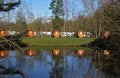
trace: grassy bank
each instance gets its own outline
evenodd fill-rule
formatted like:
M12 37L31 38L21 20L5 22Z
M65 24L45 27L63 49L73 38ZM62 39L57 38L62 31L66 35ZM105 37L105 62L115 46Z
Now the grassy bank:
M75 46L79 45L77 46L82 45L86 45L95 39L93 38L72 38L74 37L66 38L60 37L60 38L46 37L36 37L32 38L24 37L23 39L22 37L22 42L25 43L27 43L29 45L35 45L33 46L37 45L36 46L42 45L46 46L47 45L51 45L62 46L66 45L68 46L75 45Z
M33 46L25 47L22 49L27 50L31 49L34 50L56 50L54 49L59 50L83 50L92 52L94 50L92 49L87 47L73 46L45 46L41 45L39 46Z

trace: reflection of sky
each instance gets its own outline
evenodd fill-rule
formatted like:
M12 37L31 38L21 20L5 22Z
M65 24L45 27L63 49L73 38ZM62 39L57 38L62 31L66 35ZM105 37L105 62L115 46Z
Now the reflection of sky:
M43 51L42 53L41 51L42 56L40 55L41 56L37 55L40 56L36 58L36 61L34 57L32 57L26 56L24 63L25 63L27 64L25 64L22 66L27 68L23 68L26 70L23 70L25 74L26 72L26 78L49 78L49 73L51 69L51 66L46 63L50 61L50 56L48 55ZM27 63L25 62L29 62Z
M60 64L58 63L57 67L54 66L56 65L52 63L56 62L52 60L51 52L47 51L39 51L41 52L36 55L37 56L32 57L26 56L21 56L23 57L22 59L18 59L18 55L20 55L16 52L9 52L9 53L8 57L4 59L0 59L0 64L8 68L9 67L13 67L18 70L19 70L25 74L25 78L50 78L50 72L52 72L56 71L56 70L52 71L54 67L55 68L57 69L58 73L57 71L58 74L59 72L59 68L63 67L62 70L64 71L60 72L60 74L61 74L63 78L103 78L105 77L104 74L103 74L97 69L96 69L92 63L91 59L86 57L79 57L75 56L72 52L71 54L66 56L60 59L62 60L58 61L60 62ZM13 75L15 76L10 76L16 78L21 78L20 75ZM9 76L4 76L7 78L9 78ZM0 77L1 78L1 75Z
M67 59L69 60L66 60L70 62L68 62L69 64L68 63L69 67L68 73L72 74L76 74L75 75L76 78L78 78L76 77L83 78L84 75L88 74L89 69L91 64L91 60L87 58L74 58L70 56L70 58L68 55ZM68 74L69 77L66 78L75 78L73 77L72 77L69 75ZM66 69L67 69L67 68L66 67Z

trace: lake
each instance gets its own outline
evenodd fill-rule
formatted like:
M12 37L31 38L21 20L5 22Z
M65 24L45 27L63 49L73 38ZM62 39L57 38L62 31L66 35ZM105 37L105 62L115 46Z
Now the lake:
M0 58L0 78L120 78L119 72L116 71L119 71L119 67L120 61L112 59L109 56L110 54L95 50L91 50L81 49L76 50L64 49L55 49L51 50L43 49L31 50L33 49L26 49L22 51L18 50L16 50L4 51ZM110 61L111 59L112 61L112 62Z

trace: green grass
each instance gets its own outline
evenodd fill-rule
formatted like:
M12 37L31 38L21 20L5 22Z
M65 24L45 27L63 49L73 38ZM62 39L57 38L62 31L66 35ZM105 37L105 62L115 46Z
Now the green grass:
M22 37L22 42L27 43L29 45L38 45L36 46L41 45L58 45L56 46L66 45L70 46L71 45L86 45L95 39L93 38L80 38L68 37L70 38L64 37L66 38L61 37L57 38L49 37L36 37L32 38L24 37L23 39Z
M40 45L42 46L33 46L25 47L22 49L29 50L27 49L38 50L52 50L56 49L61 50L81 50L81 49L86 51L90 51L90 52L94 50L92 49L87 47L73 46L44 46Z

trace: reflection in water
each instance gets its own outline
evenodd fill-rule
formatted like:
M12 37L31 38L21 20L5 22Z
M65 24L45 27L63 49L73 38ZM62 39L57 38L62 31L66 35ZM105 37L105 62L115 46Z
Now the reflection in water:
M75 51L63 50L59 50L58 55L56 56L50 53L53 53L53 49L52 51L46 50L37 50L33 52L35 53L33 57L28 57L30 56L23 55L16 51L9 51L8 53L8 57L0 59L0 78L21 78L21 76L25 78L118 78L114 76L119 76L119 75L114 73L116 73L116 69L118 71L119 64L118 63L114 63L114 60L111 58L105 56L102 52L96 51L95 54L91 56L92 55L87 56L85 55L81 57L80 58L77 54L76 56L76 50ZM83 51L77 50L78 51L80 51L80 54L84 53L84 49ZM90 52L85 51L86 54ZM15 74L19 74L19 76L17 75ZM105 72L102 72L103 71ZM5 73L7 74L4 74ZM112 75L109 75L110 74Z
M56 50L56 49L52 51L53 55L55 56L59 56L60 54L60 50Z
M108 50L103 50L104 55L109 56L110 55L110 51Z
M84 52L86 51L82 50L77 50L77 55L80 56L84 55Z
M63 78L62 75L63 69L62 60L63 62L63 57L64 56L60 55L60 50L53 50L53 54L52 58L53 62L54 63L52 67L52 71L50 73L50 78ZM57 56L57 57L56 58L56 56Z
M7 52L4 50L0 50L0 58L5 58L7 56Z
M22 78L24 78L24 74L20 71L15 69L16 68L10 68L12 67L8 68L4 67L5 66L0 65L0 75L13 75L17 74L21 75Z
M120 69L119 71L120 67L120 60L116 57L114 57L110 55L108 50L104 50L102 54L102 51L96 51L95 57L93 57L93 61L95 66L98 68L100 69L98 70L100 70L107 74L111 74L111 76L114 75L114 76L118 76L118 78L120 77ZM117 77L113 77L111 78L115 78ZM109 57L108 58L108 56L109 56Z
M31 57L35 55L35 52L32 50L30 49L26 51L26 55Z

